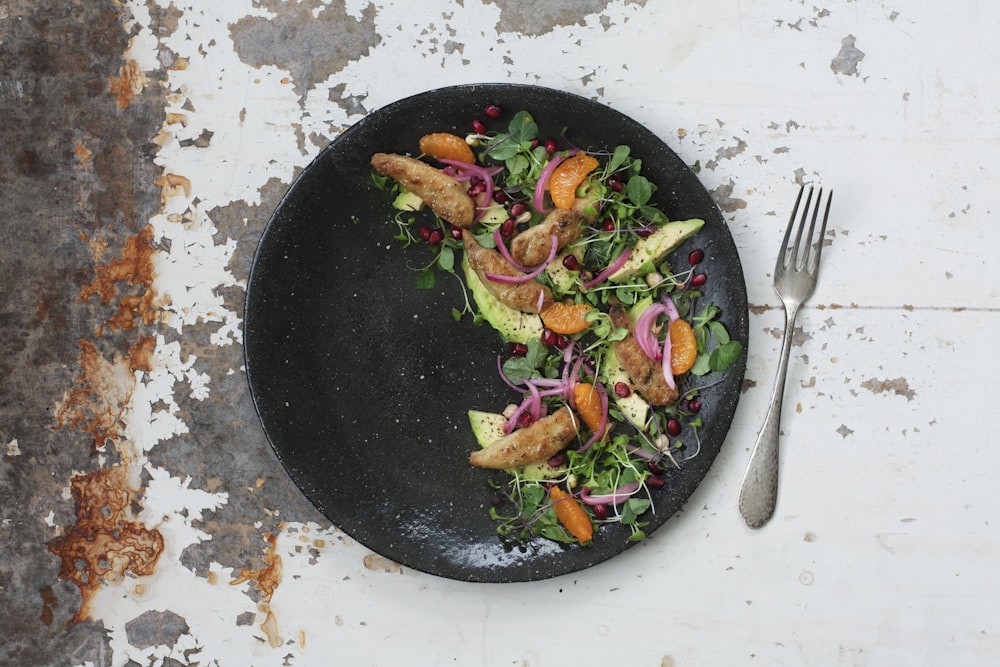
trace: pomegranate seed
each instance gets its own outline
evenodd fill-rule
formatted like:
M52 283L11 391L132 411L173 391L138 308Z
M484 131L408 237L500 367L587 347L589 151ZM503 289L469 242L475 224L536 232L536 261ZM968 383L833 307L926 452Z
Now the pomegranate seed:
M436 245L440 244L443 240L444 236L443 232L439 229L435 229L430 232L427 242L431 245Z
M533 416L528 412L523 412L518 419L518 425L522 428L529 426L535 421Z
M700 273L693 275L690 281L691 286L696 287L700 287L706 284L707 280L707 276L703 273Z
M559 334L556 336L556 340L554 344L557 348L561 349L565 349L569 344L569 339L565 335Z
M511 356L516 357L522 357L526 355L528 351L528 346L523 343L510 343L510 352Z
M557 468L561 467L565 465L567 461L567 456L563 453L559 453L549 459L547 463L550 467Z
M548 328L544 328L542 333L540 337L541 342L546 345L555 345L557 340L558 336L555 332Z
M503 108L498 104L494 103L490 103L485 106L483 111L486 116L491 119L499 119L503 114Z
M600 504L593 506L592 510L595 516L599 520L606 520L608 516L608 507L604 504Z
M618 193L622 192L624 188L624 184L619 180L613 180L609 182L611 189Z
M471 124L472 130L477 134L484 134L486 131L486 126L482 121L478 119L474 119Z
M672 418L668 420L666 428L668 433L672 436L676 437L681 433L682 427L681 423L676 419Z
M516 222L513 218L509 218L503 222L500 227L500 233L504 238L509 237L513 235L516 226Z
M693 266L700 264L705 258L705 252L701 249L694 249L689 253L688 260L690 265Z
M527 205L522 202L516 202L511 206L510 210L510 214L513 218L517 218L522 214L528 211Z
M602 222L601 226L603 230L608 232L612 232L616 230L616 225L614 221L610 219L606 219Z
M654 488L662 488L665 484L665 480L663 478L656 476L648 476L645 481L647 486Z
M419 231L419 234L422 240L429 241L431 235L432 229L426 226L422 226Z
M537 139L532 139L530 142L530 147L532 150L536 148L540 145L540 141Z
M495 190L493 195L493 199L496 203L503 204L508 201L509 197L505 191L501 190Z
M693 413L697 413L701 410L702 406L702 402L698 399L694 398L689 401L687 405L689 411Z
M455 226L451 226L449 231L453 239L461 241L463 238L463 232L462 228Z
M545 148L546 152L550 154L555 152L557 149L557 142L553 139L549 139L545 141Z
M473 197L483 193L486 189L485 183L479 182L470 184L467 192L469 196Z
M578 271L580 268L580 264L578 259L575 255L567 254L563 259L562 263L564 267L568 270L573 271Z
M631 389L628 384L622 381L623 382L617 382L614 386L614 391L616 395L620 398L627 398L632 394Z
M657 475L662 475L664 471L662 467L655 462L649 461L646 466L650 473Z

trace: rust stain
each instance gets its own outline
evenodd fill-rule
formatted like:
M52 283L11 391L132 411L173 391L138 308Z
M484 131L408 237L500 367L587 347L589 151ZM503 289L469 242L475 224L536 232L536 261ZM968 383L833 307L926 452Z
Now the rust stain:
M109 81L111 93L116 97L120 108L125 109L129 106L134 98L139 96L149 81L135 60L129 60L120 68L118 77L110 77Z
M106 239L95 238L91 238L84 232L80 232L79 235L80 240L87 244L90 248L93 254L95 262L100 262L103 258L105 252L106 252L108 244Z
M54 610L58 605L58 600L51 586L46 585L40 589L39 593L42 599L43 609L40 615L39 620L45 625L50 627L53 622L54 618Z
M271 647L276 648L282 645L277 620L270 605L273 594L282 580L283 565L280 554L276 553L277 536L270 533L265 533L264 537L268 545L263 556L264 566L258 569L241 568L239 577L230 581L230 585L238 585L248 581L254 581L254 588L262 595L258 610L266 616L260 627L266 636Z
M192 189L190 179L182 175L170 173L166 173L159 178L154 180L155 184L160 186L162 190L161 196L161 200L165 203L167 199L173 196L178 196L182 194L187 197L190 197Z
M87 303L95 295L106 305L118 295L118 310L104 323L99 326L97 335L102 335L105 325L113 330L128 331L134 329L140 324L153 324L158 317L155 289L153 289L154 273L152 258L154 251L152 242L154 229L148 224L139 233L127 238L119 257L97 267L94 279L81 289L80 300ZM119 295L119 284L139 288L137 293Z
M108 442L118 442L122 425L121 418L134 391L136 380L131 358L115 355L110 361L102 355L94 341L82 338L78 343L80 351L79 370L73 385L66 393L56 408L56 429L67 428L79 429L92 435L91 452L103 451Z
M92 151L84 145L82 141L77 141L74 147L74 154L78 161L79 166L82 168L92 161Z
M59 578L74 582L80 590L82 597L80 608L72 620L77 623L90 617L90 605L93 595L103 583L116 583L122 581L126 575L147 576L153 573L158 559L164 548L164 540L161 532L133 519L131 507L138 494L130 487L125 469L120 464L74 477L71 481L71 492L75 504L76 524L48 544L48 549L60 559Z

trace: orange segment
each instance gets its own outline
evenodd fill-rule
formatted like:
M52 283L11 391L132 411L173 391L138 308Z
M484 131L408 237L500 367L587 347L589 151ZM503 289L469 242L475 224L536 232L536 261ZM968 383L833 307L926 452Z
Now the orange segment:
M441 132L424 135L419 141L419 148L422 153L438 159L447 159L461 162L473 165L476 161L473 151L463 138L453 134Z
M567 210L572 207L576 197L576 190L586 177L600 165L597 159L585 153L577 153L559 164L550 176L549 189L554 204L558 209Z
M593 384L582 382L574 385L574 401L576 411L584 422L592 432L596 432L600 427L603 412L599 393Z
M593 527L588 514L574 497L557 486L553 486L550 490L550 497L557 518L567 531L583 543L590 542L593 537Z
M588 328L591 324L585 317L592 307L587 304L568 304L560 302L556 302L541 313L541 318L546 327L559 334L569 335L581 332Z
M680 375L690 370L693 366L697 357L697 342L692 328L688 322L682 319L676 319L670 323L668 331L671 345L671 367L674 375Z

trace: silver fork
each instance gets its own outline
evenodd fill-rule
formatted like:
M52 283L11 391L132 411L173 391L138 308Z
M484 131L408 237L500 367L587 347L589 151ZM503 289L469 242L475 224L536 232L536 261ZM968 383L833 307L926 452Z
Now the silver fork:
M777 498L779 459L779 429L783 394L796 316L800 306L813 293L817 280L819 264L833 193L828 193L818 237L814 235L823 197L823 189L819 189L810 217L810 208L813 198L813 187L809 189L798 226L796 220L805 186L801 186L779 252L774 274L774 288L783 302L785 313L785 326L777 373L769 405L744 475L738 501L739 510L748 526L758 529L773 516ZM803 233L808 221L808 231L803 245Z

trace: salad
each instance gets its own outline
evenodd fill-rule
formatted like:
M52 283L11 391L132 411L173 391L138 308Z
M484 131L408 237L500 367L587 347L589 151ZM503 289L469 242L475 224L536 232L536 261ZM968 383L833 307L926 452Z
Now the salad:
M629 526L631 540L644 539L647 513L655 511L653 490L667 485L665 472L698 455L701 397L741 355L742 343L730 337L717 306L703 301L701 289L709 279L705 252L696 247L678 261L671 253L703 228L702 219L671 220L654 203L657 186L642 174L642 160L627 146L577 146L565 137L541 137L533 113L522 109L508 118L501 106L491 103L465 136L432 130L421 138L413 156L380 152L371 157L373 181L392 198L397 241L430 249L430 261L415 270L417 287L430 289L443 274L462 281L466 303L452 307L453 318L493 326L506 345L497 360L497 382L506 383L515 399L507 406L470 406L470 465L507 473L489 510L501 537L520 543L543 539L586 546L600 538L600 526L616 522Z

